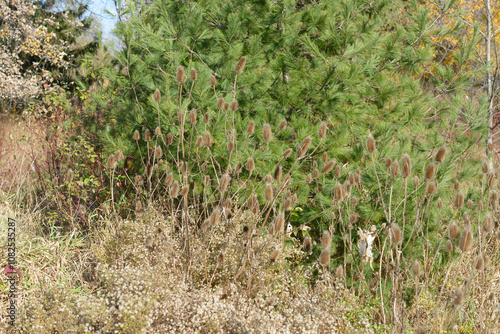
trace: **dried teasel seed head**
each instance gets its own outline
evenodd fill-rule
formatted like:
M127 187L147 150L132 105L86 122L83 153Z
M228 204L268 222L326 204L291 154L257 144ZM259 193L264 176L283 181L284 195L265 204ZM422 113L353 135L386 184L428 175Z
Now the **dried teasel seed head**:
M204 185L206 186L210 186L211 182L211 179L209 175L206 175L204 178Z
M415 175L413 181L414 186L417 187L419 184L419 177Z
M390 172L391 170L391 176L393 177L397 177L399 174L399 164L397 160L394 160L391 166Z
M360 173L355 172L354 175L354 184L359 184L361 180L361 176ZM356 171L357 171L360 169L358 168Z
M332 210L332 212L330 214L330 219L335 220L336 218L336 214L334 210Z
M250 136L251 135L254 133L255 129L255 121L253 120L251 120L248 125L247 128L247 132Z
M327 124L326 122L322 122L320 125L318 133L319 138L325 138L327 130Z
M268 183L267 183L265 187L265 197L268 202L272 200L273 196L273 189L272 184Z
M241 74L243 70L247 60L246 56L243 56L239 61L235 69L235 71L237 74Z
M220 180L220 188L221 192L225 192L229 184L230 180L230 177L227 173L223 175Z
M272 134L271 132L271 128L269 123L265 123L263 126L263 140L267 142L269 142L271 139Z
M302 158L307 152L312 141L312 137L310 136L309 136L305 138L300 145L297 150L297 154L299 158Z
M174 174L171 173L167 174L167 175L165 179L165 184L168 188L169 187L171 186L174 179L173 175Z
M154 169L152 164L148 164L147 168L146 169L146 175L149 180L152 176Z
M335 167L334 175L337 179L338 178L341 176L341 165L339 164L338 163Z
M171 145L173 142L173 134L169 132L166 137L166 142L167 146Z
M282 177L282 167L279 163L276 167L275 171L274 172L274 179L278 181L280 181Z
M483 227L483 231L486 233L488 233L492 231L493 229L493 222L492 218L490 214L487 214L484 218Z
M329 231L327 230L325 230L322 235L322 237L321 241L322 247L326 248L330 248L331 246L331 235Z
M446 153L446 147L443 145L444 146L440 147L437 153L435 158L436 162L440 163L444 161Z
M408 154L404 154L402 158L402 174L403 178L407 178L410 176L411 172L411 162L410 157Z
M214 75L212 73L209 78L209 81L211 86L215 86L217 83L217 81Z
M255 168L255 163L253 158L251 157L250 156L247 160L246 165L246 169L249 171L253 171Z
M218 100L217 105L218 109L222 109L224 105L224 100L221 96Z
M284 212L280 212L277 217L276 220L276 231L282 233L284 230L284 225L285 219Z
M283 158L286 159L288 159L290 156L292 152L292 149L290 148L286 150L285 150L283 154Z
M331 172L334 167L335 163L335 161L333 160L329 160L323 167L322 172L325 174L327 174Z
M462 233L459 244L459 246L462 251L462 252L466 252L470 250L472 248L473 240L473 235L471 230L469 229L471 228L466 228Z
M296 193L294 193L291 198L292 203L296 203L298 199L298 198Z
M457 289L455 292L453 299L453 305L454 307L458 307L463 304L464 292L462 289Z
M188 111L179 111L178 116L178 120L180 124L183 124L185 120L185 113Z
M319 171L318 169L314 169L313 174L313 178L316 179L319 177Z
M329 264L330 260L330 249L324 249L320 255L319 259L319 263L323 266L325 266Z
M386 266L386 270L389 272L391 272L395 269L395 265L394 261L389 262Z
M205 113L203 117L203 122L205 123L209 123L210 121L210 115L207 113Z
M458 180L455 180L454 187L455 190L458 190L460 186L460 184Z
M476 260L475 265L475 269L479 271L483 271L484 270L486 266L485 267L485 262L483 257L482 254L479 254Z
M460 191L459 191L456 196L455 201L455 205L457 208L461 208L463 206L464 200L464 196L462 192Z
M148 142L152 140L151 133L149 129L146 129L144 133L144 139L147 143Z
M492 187L493 187L495 179L495 174L493 172L489 172L488 174L487 172L487 186L491 188Z
M459 234L459 232L458 227L456 223L451 223L448 228L448 237L453 240L457 239Z
M229 141L227 144L227 148L228 152L233 153L231 152L235 152L234 151L235 146L233 141Z
M155 101L158 102L161 100L161 93L158 88L157 88L154 93L153 96Z
M212 145L213 141L212 136L209 131L205 131L204 135L203 140L205 147L210 147Z
M125 157L122 151L120 150L119 150L115 153L115 157L117 161L121 161L125 159Z
M484 174L487 174L489 171L489 165L488 160L484 159L482 161L482 170Z
M177 198L178 194L179 194L179 190L180 186L178 181L176 180L174 180L171 186L170 191L170 196L173 198Z
M239 105L237 100L235 99L233 99L231 103L231 109L232 111L236 111L237 110Z
M354 212L349 215L349 222L352 224L357 223L360 219L360 217L358 213Z
M275 225L274 223L270 223L268 230L268 232L270 235L274 235L275 231Z
M223 109L226 111L228 111L230 106L229 107L229 103L227 102L225 102L223 106Z
M135 212L136 216L140 216L144 213L144 209L143 208L142 203L141 201L137 201L136 203Z
M310 184L313 180L312 174L310 173L309 173L306 178L305 181L307 184Z
M498 192L494 189L493 188L490 192L490 197L492 198L490 198L492 202L496 202L498 198Z
M327 152L324 152L322 155L322 160L325 164L328 160L328 156Z
M117 163L116 158L114 154L112 154L108 157L106 167L109 169L115 169L117 167Z
M340 278L344 276L344 270L342 265L340 265L336 268L335 273L335 275Z
M451 240L448 240L446 244L446 251L448 252L452 252L453 250L453 242L452 244Z
M349 173L348 179L350 184L352 185L356 184L355 175L353 173Z
M403 238L403 234L398 224L394 223L392 223L390 229L389 234L392 242L397 244L401 243Z
M273 252L272 254L271 252L270 258L270 262L272 263L276 261L280 253L281 252L277 249L276 248Z
M201 136L198 136L195 143L196 147L200 148L201 147L203 146L203 136L199 135Z
M155 129L154 133L157 137L161 136L162 132L161 131L161 127L159 126L158 125Z
M431 162L427 167L425 175L425 178L428 180L433 178L434 177L436 168L434 163Z
M334 199L338 201L340 201L342 198L342 186L337 182L334 189Z
M386 168L390 168L392 164L392 159L391 157L387 157L385 160L385 166Z
M353 206L357 206L358 202L359 202L358 198L354 197L351 199L351 202Z
M268 174L267 176L266 174L266 182L270 184L272 183L273 179L273 177L272 176Z
M369 284L369 289L371 290L375 290L377 287L378 282L378 278L377 277L373 277Z
M284 120L280 123L279 127L279 131L284 131L287 127L287 122L288 121Z
M412 272L414 276L420 276L422 272L421 271L421 265L419 261L417 260L415 260L412 266Z
M224 208L227 210L231 210L232 208L232 202L231 198L228 197L225 201L224 204Z
M133 135L133 139L136 141L138 141L140 138L140 134L138 130L135 130Z
M65 179L67 183L71 183L72 182L74 177L74 173L72 169L70 168L69 170L68 168ZM56 179L56 186L57 184L58 182L56 177Z
M188 194L189 190L189 186L183 186L180 193L181 195L181 197L186 197Z
M420 324L419 323L415 329L415 334L426 334L426 331L424 327Z
M291 206L292 203L291 200L292 199L286 198L284 202L284 210L288 210Z
M195 124L197 119L197 110L194 108L190 110L189 116L189 120L190 124Z
M439 197L437 201L437 207L440 209L442 209L443 205L442 199Z
M437 183L435 182L429 182L427 185L427 189L426 189L428 194L431 195L435 194L437 190Z
M376 145L375 140L372 134L370 134L367 138L367 149L369 153L373 153L375 151L376 147Z
M176 78L176 79L180 85L181 84L185 83L187 79L185 74L185 70L183 66L181 65L179 65L177 69Z
M468 199L467 204L469 208L472 208L473 207L473 203L472 199Z
M310 236L306 236L304 239L303 244L303 250L306 252L310 252L312 249L312 241Z
M191 68L190 72L190 76L191 80L197 80L198 76L197 70L195 68Z
M163 151L162 153L162 148L159 146L154 146L154 157L155 159L159 159L162 157Z

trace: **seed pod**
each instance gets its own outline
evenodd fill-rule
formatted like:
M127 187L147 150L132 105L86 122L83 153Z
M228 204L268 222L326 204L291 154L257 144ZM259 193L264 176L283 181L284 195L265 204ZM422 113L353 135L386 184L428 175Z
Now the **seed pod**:
M493 188L490 192L490 197L492 198L490 198L492 202L496 202L498 198L498 194L496 190L494 189Z
M399 174L399 165L397 160L396 160L392 163L391 168L391 176L394 178L398 176Z
M284 230L284 219L285 221L284 213L282 212L280 212L277 217L276 220L276 224L275 222L276 227L276 231L282 233Z
M214 75L212 73L209 78L209 81L211 86L215 86L217 82L217 81Z
M209 147L212 145L213 139L212 141L212 136L209 131L205 131L204 135L203 140L205 147Z
M323 163L326 163L328 160L328 156L327 152L324 152L322 155L322 159ZM332 161L334 161L333 159Z
M470 250L472 246L473 242L473 236L472 231L468 228L466 228L463 232L460 239L459 246L462 251L462 252L466 252Z
M349 222L352 224L357 223L360 219L360 217L358 213L354 212L349 215Z
M463 206L464 200L464 196L462 192L460 191L459 191L456 196L455 201L455 205L457 208L461 208Z
M359 184L361 180L360 177L360 173L354 173L354 184Z
M318 169L314 169L313 174L313 178L315 179L319 177L319 171Z
M339 164L335 166L334 176L337 178L339 178L341 175L341 165Z
M265 187L265 197L268 202L272 200L273 196L273 191L272 184L268 183L267 183Z
M117 162L114 154L111 154L108 158L106 166L109 169L115 169L117 166Z
M302 158L305 154L309 148L310 144L311 144L312 140L311 136L309 136L305 138L300 145L297 150L297 154L299 158Z
M490 214L487 214L484 218L483 226L483 230L485 233L489 233L493 228L493 223L492 218Z
M320 125L318 134L319 138L324 138L326 136L327 128L327 124L326 122L322 122Z
M148 129L146 129L144 135L144 139L147 143L148 142L152 140L150 130Z
M464 292L462 289L457 289L455 292L453 300L453 305L454 307L458 307L463 304Z
M407 178L410 176L411 172L411 162L410 157L408 154L404 154L402 158L402 174L403 178Z
M469 208L472 208L473 206L473 201L470 199L469 198L467 204Z
M309 173L306 177L305 181L308 185L309 184L312 182L313 178L311 173Z
M237 74L241 74L243 70L247 60L246 56L243 56L239 61L235 69L235 71Z
M330 261L330 249L324 249L320 255L319 259L319 263L324 266L328 265Z
M458 231L458 227L456 223L451 223L448 228L448 235L450 239L454 240L459 237L458 236L459 232Z
M232 111L236 111L237 110L239 105L237 100L235 99L233 99L231 103L231 109Z
M189 191L189 186L183 186L181 190L181 197L186 197Z
M305 252L310 252L312 249L312 241L310 236L306 236L304 239L303 244L303 248Z
M290 156L292 152L292 149L290 148L286 150L285 150L283 154L283 158L286 159L288 159Z
M181 84L185 83L186 79L187 79L185 74L185 70L183 66L181 65L179 65L177 69L176 78L176 79L180 85Z
M395 224L391 224L390 231L389 230L390 236L390 238L392 242L398 244L401 242L402 242L403 237L402 232L398 224L394 223Z
M392 272L395 268L395 264L394 261L392 261L386 265L386 269L388 272Z
M274 250L272 254L270 256L270 262L272 263L276 261L280 253L281 252L277 249L275 250Z
M209 220L210 220L211 227L212 226L217 225L220 219L221 215L220 209L218 207L213 210Z
M414 186L417 187L419 184L419 180L418 176L415 175L413 181Z
M485 262L483 257L482 254L479 254L476 260L475 267L475 269L479 271L483 271L485 268Z
M326 248L330 248L331 246L331 236L328 230L325 230L322 235L322 237L321 241L322 247Z
M442 199L440 198L438 198L437 203L437 207L440 209L442 209L443 205Z
M133 139L136 141L138 141L140 138L140 134L138 130L135 130L133 135Z
M334 160L330 160L324 165L322 170L323 174L328 174L334 168L335 162Z
M250 156L247 160L246 165L246 169L251 172L252 171L255 169L255 163L253 158L251 157Z
M267 142L269 142L271 139L271 128L268 122L263 125L263 140Z
M168 146L172 144L173 142L173 135L172 133L168 133L166 137L166 145Z
M224 100L222 97L218 99L217 105L218 109L222 109L224 104Z
M197 115L197 110L194 108L190 110L189 117L189 121L191 125L192 123L192 125L196 123Z
M355 183L355 178L354 174L350 173L349 174L348 179L350 184L354 185L356 182Z
M417 260L415 260L412 266L412 273L417 277L421 275L421 266L419 261Z
M296 203L298 199L298 198L296 193L294 193L291 198L292 203Z
M203 146L203 138L200 134L200 136L198 136L195 143L196 147L200 148L201 147Z
M179 190L180 186L178 181L176 179L172 184L170 190L170 196L173 198L177 198L178 194L179 194Z
M484 174L487 174L489 170L489 165L487 160L485 159L483 159L482 162L482 170Z
M427 185L427 189L426 189L428 194L431 195L435 194L437 190L437 183L435 182L429 182Z
M487 175L487 186L491 188L492 187L493 187L495 179L495 174L491 172L490 171Z
M367 138L367 149L369 153L373 153L375 151L376 147L375 141L374 137L370 134Z
M337 182L334 189L334 199L338 201L340 201L342 198L342 186Z
M136 216L140 216L144 213L144 209L143 208L142 203L141 201L137 201L136 203L135 212Z
M446 244L446 251L448 252L452 252L453 250L453 242L452 244L451 240L448 240Z
M158 88L157 88L154 93L153 96L155 101L158 102L161 100L161 93Z
M435 164L431 162L427 167L425 177L428 181L428 179L432 179L434 177L436 168L435 169Z
M443 162L446 154L446 148L447 147L444 146L440 147L437 153L435 158L436 162L440 163Z
M190 72L190 76L191 80L197 80L198 75L196 70L195 68L191 68Z
M344 276L344 272L343 267L344 266L340 265L336 268L335 275L340 278Z
M385 160L385 164L386 168L390 168L392 164L392 159L391 157L387 157Z
M74 177L74 173L72 169L71 168L69 169L68 170L66 174L66 178L65 178L67 183L71 183L72 182ZM57 181L57 177L56 180L56 186L58 182ZM109 166L108 168L110 168Z
M163 151L162 153L162 148L159 146L154 146L154 158L156 159L160 159L162 155Z
M276 167L276 168L274 172L274 179L278 181L281 180L282 176L282 167L279 163Z
M274 223L270 223L268 230L268 232L270 235L274 235L275 231L275 225Z
M220 188L221 192L225 192L229 184L230 180L230 177L227 173L223 175L220 180Z
M280 131L284 131L286 129L287 125L287 121L285 120L281 122L279 126L279 129Z
M179 111L178 116L178 120L180 124L183 124L185 119L185 112L183 111Z

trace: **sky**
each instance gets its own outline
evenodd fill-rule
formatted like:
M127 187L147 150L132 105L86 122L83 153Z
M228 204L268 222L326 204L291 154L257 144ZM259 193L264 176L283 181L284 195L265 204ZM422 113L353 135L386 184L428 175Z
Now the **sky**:
M112 13L116 13L113 0L90 0L90 10L94 15L101 23L103 32L103 37L104 41L108 41L112 39L112 34L111 32L114 28L117 19L111 15L108 14L104 11L108 10Z

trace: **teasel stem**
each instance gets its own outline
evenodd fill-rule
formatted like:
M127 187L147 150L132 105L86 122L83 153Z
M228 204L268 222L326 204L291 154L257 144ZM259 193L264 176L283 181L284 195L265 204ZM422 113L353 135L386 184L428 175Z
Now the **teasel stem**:
M390 223L390 217L387 216L387 211L384 200L382 191L381 186L380 180L378 174L376 170L375 160L374 159L373 152L370 152L371 160L372 160L372 164L377 181L377 182L379 189L380 195L380 199L382 203L387 222Z

